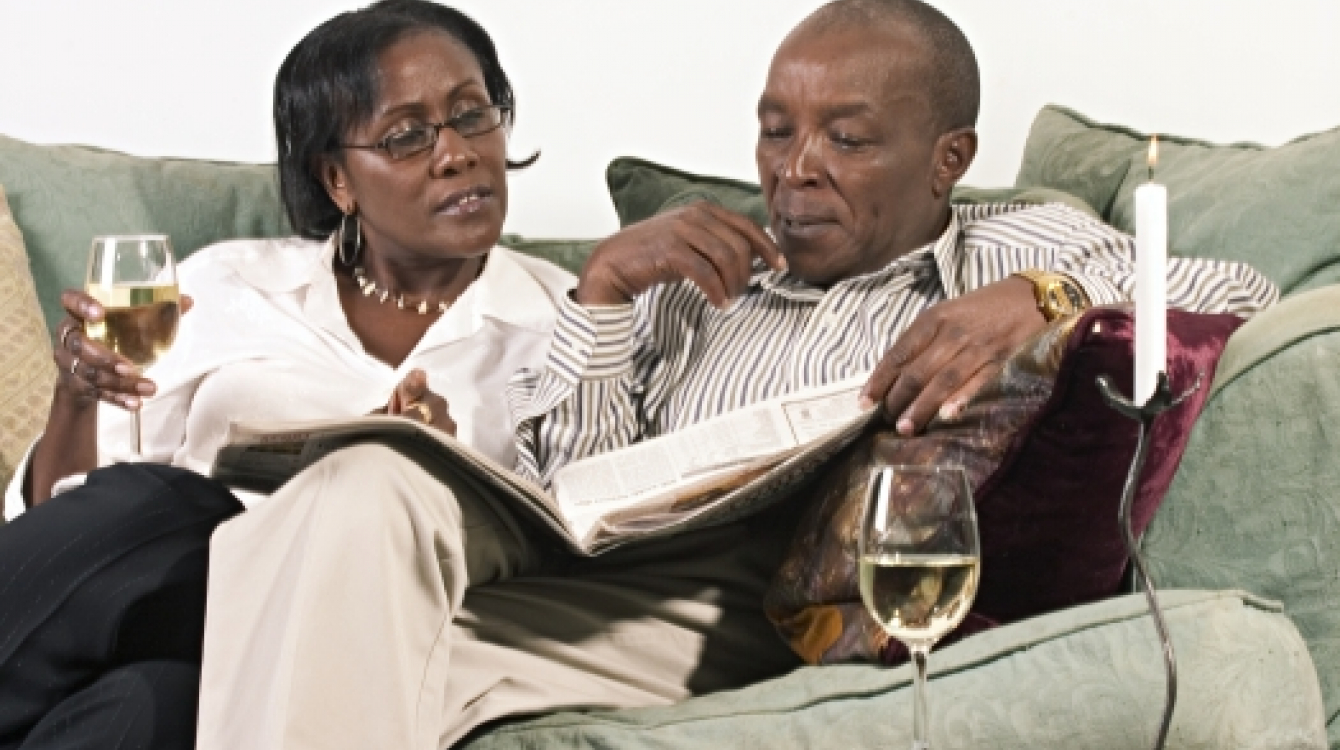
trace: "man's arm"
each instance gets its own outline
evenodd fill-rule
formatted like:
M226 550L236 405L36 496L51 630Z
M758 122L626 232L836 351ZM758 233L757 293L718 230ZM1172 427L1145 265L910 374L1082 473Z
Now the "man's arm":
M1063 217L1068 214L1073 223L1071 232L1057 253L1052 270L1067 274L1083 287L1093 304L1113 304L1133 300L1135 288L1135 242L1133 237L1066 207L1043 206L1028 212ZM1195 312L1212 313L1228 313L1249 317L1275 303L1279 297L1279 290L1271 281L1247 264L1232 261L1178 257L1168 257L1167 300L1169 307ZM1008 268L1008 273L1016 273L1020 268ZM994 281L988 277L983 283Z
M646 429L639 396L645 390L642 386L658 362L646 345L638 346L638 312L634 304L585 307L568 297L561 306L548 360L544 371L521 371L508 384L509 403L517 427L518 473L548 488L555 471L573 460L629 445L642 436Z
M1048 205L999 216L972 227L960 263L960 289L947 289L950 298L919 317L884 357L866 386L863 397L882 406L901 434L910 435L922 430L936 414L955 415L997 373L1014 350L1046 324L1037 308L1030 282L1012 275L1031 268L1065 273L1084 289L1091 304L1112 304L1131 300L1135 284L1134 239L1066 206ZM1249 316L1274 303L1280 294L1274 284L1246 264L1204 259L1169 258L1168 305L1182 309ZM1036 245L1018 242L1020 236L1037 237Z
M572 461L629 445L649 434L648 414L656 413L655 399L664 392L655 385L674 381L673 373L664 372L656 346L656 315L659 298L668 285L689 282L714 305L724 308L746 289L755 256L777 269L785 264L772 239L746 218L709 203L699 203L658 215L626 228L599 244L585 265L576 290L562 303L547 365L543 372L519 372L509 384L509 402L517 428L518 472L548 487L556 471ZM677 318L667 325L683 325Z

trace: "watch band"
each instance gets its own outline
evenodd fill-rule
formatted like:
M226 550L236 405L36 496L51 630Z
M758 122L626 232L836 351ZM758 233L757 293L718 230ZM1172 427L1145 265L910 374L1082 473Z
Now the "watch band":
M1037 307L1048 323L1064 316L1079 314L1091 306L1088 296L1080 285L1067 275L1055 272L1038 269L1028 269L1012 274L1029 280L1033 285Z

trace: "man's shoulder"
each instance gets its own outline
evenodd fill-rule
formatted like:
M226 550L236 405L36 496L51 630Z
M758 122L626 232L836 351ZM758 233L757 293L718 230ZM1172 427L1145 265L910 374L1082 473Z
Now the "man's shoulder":
M1035 247L1056 246L1099 241L1127 241L1130 237L1099 220L1070 206L1060 203L1027 204L1017 203L956 206L966 245L985 247Z

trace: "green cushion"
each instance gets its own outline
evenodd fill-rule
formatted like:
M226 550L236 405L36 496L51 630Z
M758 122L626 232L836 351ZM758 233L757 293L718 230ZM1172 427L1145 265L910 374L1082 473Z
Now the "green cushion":
M573 239L538 239L526 238L516 234L504 234L499 241L499 245L530 255L548 260L576 274L580 272L582 267L599 240Z
M1340 281L1340 132L1339 128L1297 139L1275 149L1253 144L1220 145L1193 139L1160 135L1160 157L1155 179L1169 187L1170 252L1183 256L1246 261L1273 280L1287 294ZM1146 156L1149 136L1121 126L1099 124L1063 107L1047 106L1038 114L1029 136L1016 187L1050 187L1074 193L1094 205L1113 226L1128 232L1134 231L1133 191L1147 180Z
M628 226L665 210L700 200L714 201L763 225L767 223L767 210L758 184L732 179L690 173L634 157L618 157L609 164L606 171L607 184L622 226Z
M932 745L937 748L1115 748L1151 746L1163 706L1163 663L1141 596L1126 596L991 630L932 653L929 699ZM669 707L618 711L566 712L500 727L466 745L471 750L529 750L536 748L652 748L666 750L709 748L906 747L910 746L910 670L859 666L803 667L790 675L736 691L691 700ZM1235 592L1166 591L1161 593L1176 649L1181 682L1168 748L1294 748L1323 746L1325 736L1315 671L1294 625L1269 604Z
M620 157L611 162L606 171L607 182L622 227L627 226L664 211L701 200L713 201L747 217L762 226L767 224L767 209L758 184L727 178L695 174L634 157ZM953 193L954 203L971 204L1012 202L1029 203L1061 202L1095 216L1096 212L1082 200L1060 191L1047 188L1002 188L988 189L959 186Z
M1191 434L1181 466L1142 543L1159 586L1208 588L1233 586L1281 601L1307 643L1321 679L1327 717L1340 715L1340 531L1340 367L1340 285L1294 296L1255 317L1235 333L1224 353L1212 394ZM1332 747L1340 747L1340 720L1331 720Z
M164 233L170 236L180 259L213 242L230 238L279 236L291 233L279 201L274 166L175 159L148 159L86 146L40 146L0 136L0 183L5 186L16 221L23 233L47 327L52 328L64 315L58 300L61 289L82 286L92 237L105 233Z

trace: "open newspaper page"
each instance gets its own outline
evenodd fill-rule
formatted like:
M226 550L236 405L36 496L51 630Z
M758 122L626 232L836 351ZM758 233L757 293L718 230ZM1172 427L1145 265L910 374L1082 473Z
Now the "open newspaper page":
M412 420L383 416L278 425L234 423L213 468L213 477L233 487L270 493L303 469L335 450L358 443L377 442L399 451L429 468L487 487L483 497L540 521L572 552L591 555L641 539L667 536L696 528L722 524L749 515L782 498L832 456L854 440L877 410L860 411L857 403L863 377L761 403L708 420L687 429L573 463L556 472L553 495L449 435Z
M858 394L868 378L864 376L758 403L702 422L692 427L569 464L554 475L553 492L565 518L584 543L596 549L612 546L629 537L656 536L689 528L723 523L750 514L780 499L830 457L852 442L877 412L859 409Z
M255 492L272 493L296 474L335 450L361 443L378 443L399 451L429 469L459 477L493 491L480 493L491 501L505 504L510 511L527 514L547 527L573 552L588 554L567 523L553 498L541 487L444 432L412 420L399 417L374 415L350 419L273 424L253 423L232 423L225 447L217 454L211 476L226 485Z

